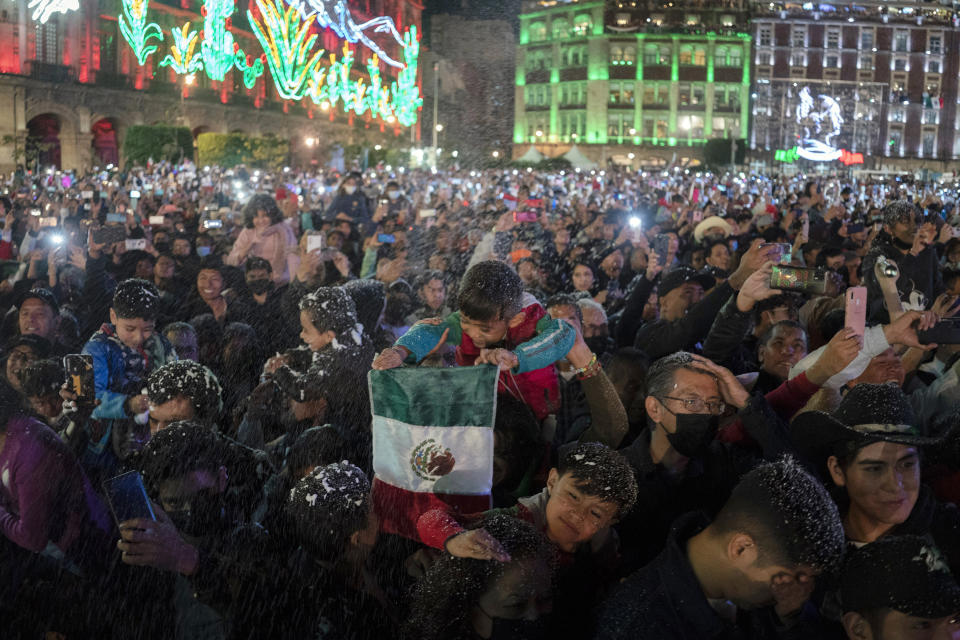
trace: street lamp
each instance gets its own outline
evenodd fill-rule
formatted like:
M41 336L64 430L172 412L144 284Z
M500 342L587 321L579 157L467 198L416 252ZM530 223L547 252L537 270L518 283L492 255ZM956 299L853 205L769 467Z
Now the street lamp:
M496 150L492 152L492 157L495 158L499 158L500 154L500 152Z
M195 81L195 76L194 74L190 74L185 77L185 84L189 86L193 85Z
M442 132L443 130L443 125L441 124L437 124L436 127L436 131L438 132Z

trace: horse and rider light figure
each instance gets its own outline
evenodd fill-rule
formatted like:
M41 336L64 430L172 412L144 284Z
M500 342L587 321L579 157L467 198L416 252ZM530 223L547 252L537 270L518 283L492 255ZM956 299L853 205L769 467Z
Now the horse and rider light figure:
M798 139L797 154L811 161L832 161L840 158L842 151L835 146L836 139L840 134L844 121L839 104L836 99L826 94L812 95L809 86L804 86L799 93L799 103L796 108L796 122L798 126Z

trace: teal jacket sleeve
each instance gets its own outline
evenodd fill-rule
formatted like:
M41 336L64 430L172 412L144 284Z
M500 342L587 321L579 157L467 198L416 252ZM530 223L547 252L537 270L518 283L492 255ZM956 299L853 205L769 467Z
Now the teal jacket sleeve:
M110 361L106 348L102 343L94 342L87 342L81 353L93 356L94 368L95 396L101 402L92 413L91 417L98 420L107 419L122 419L128 417L125 407L127 396L121 393L115 392L108 389L110 378Z
M570 324L560 320L551 320L547 322L541 321L538 325L539 333L513 350L518 359L519 363L513 372L522 373L546 367L565 357L573 346L576 339L576 332Z
M461 330L459 322L459 314L455 313L447 317L444 322L438 325L423 323L416 324L395 342L397 346L403 346L411 352L407 359L408 363L415 364L424 359L430 351L436 347L445 331L449 329L446 343L459 345L461 340Z

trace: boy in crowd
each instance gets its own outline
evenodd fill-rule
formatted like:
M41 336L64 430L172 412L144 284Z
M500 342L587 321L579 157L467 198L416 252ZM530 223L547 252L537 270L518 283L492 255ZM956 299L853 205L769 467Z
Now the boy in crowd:
M824 487L795 461L787 457L779 462L762 464L744 476L712 523L702 513L690 513L678 519L664 550L651 563L624 581L605 604L597 628L596 639L631 638L673 639L735 637L764 639L781 637L783 627L805 628L798 638L822 637L821 633L805 627L817 623L803 619L802 610L813 589L815 576L838 565L845 549L844 533L838 510Z
M499 387L502 392L519 393L540 421L559 406L559 392L554 363L567 355L574 343L576 336L575 329L565 322L551 319L544 308L531 296L525 293L519 276L505 264L494 260L475 264L464 276L458 299L458 311L439 321L418 323L399 339L394 346L380 353L372 364L375 369L391 369L406 363L419 363L447 342L457 345L456 360L460 366L485 363L501 365L506 371L501 375ZM584 370L591 363L582 363Z
M81 353L93 356L96 399L99 403L92 413L86 429L89 440L83 461L85 467L113 472L119 455L118 446L110 446L112 442L121 442L136 420L145 423L149 404L148 396L141 392L149 374L160 366L176 360L177 356L170 342L154 329L160 301L159 293L153 283L140 279L127 279L117 286L110 311L110 323L106 323L86 343Z

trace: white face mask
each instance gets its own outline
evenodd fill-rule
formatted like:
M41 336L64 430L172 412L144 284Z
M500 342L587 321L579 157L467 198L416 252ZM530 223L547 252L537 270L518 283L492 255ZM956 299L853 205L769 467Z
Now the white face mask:
M387 193L388 198L391 200L396 200L399 196L399 191L395 190L389 190Z
M347 195L351 195L355 193L357 188L355 185L345 185L344 190Z

